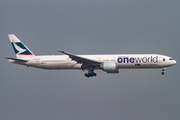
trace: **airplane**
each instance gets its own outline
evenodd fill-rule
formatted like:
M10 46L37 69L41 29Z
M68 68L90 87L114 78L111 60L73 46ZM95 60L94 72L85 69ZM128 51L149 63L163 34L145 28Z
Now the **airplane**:
M166 68L176 64L176 61L171 58L171 57L163 55L157 54L114 54L94 55L76 55L63 51L59 50L57 51L63 53L63 55L55 55L41 56L37 56L29 49L13 34L8 34L11 43L13 48L16 55L16 58L8 57L9 62L12 63L23 65L28 67L32 67L51 70L72 69L83 70L83 71L87 70L89 72L85 73L85 77L89 78L90 77L97 76L97 74L93 71L96 70L103 70L104 72L111 73L119 73L119 69L140 69L157 68L161 68L162 70L161 74L164 75L164 72Z

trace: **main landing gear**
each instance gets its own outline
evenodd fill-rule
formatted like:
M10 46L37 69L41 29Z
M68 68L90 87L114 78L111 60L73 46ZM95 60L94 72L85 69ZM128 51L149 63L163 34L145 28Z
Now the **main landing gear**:
M164 75L164 72L166 68L162 68L162 70L161 74Z
M93 72L95 71L93 70L89 70L87 74L86 72L85 75L87 78L95 76L97 76L97 74Z

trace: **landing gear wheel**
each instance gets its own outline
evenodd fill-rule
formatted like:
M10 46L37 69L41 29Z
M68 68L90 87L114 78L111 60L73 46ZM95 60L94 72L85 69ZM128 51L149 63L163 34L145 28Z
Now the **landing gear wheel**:
M88 78L90 77L97 76L97 74L93 72L94 73L85 73L84 76Z
M97 76L97 74L95 73L93 73L93 76Z
M164 72L160 73L163 75L164 75Z
M84 76L89 78L90 77L97 76L96 72L95 74L94 71L95 66L89 66L88 69L88 73L83 74L86 75Z
M90 77L89 74L85 73L85 75L88 79Z
M164 72L166 68L162 68L162 70L161 74L164 75Z
M93 74L89 73L89 76L92 77L93 77Z

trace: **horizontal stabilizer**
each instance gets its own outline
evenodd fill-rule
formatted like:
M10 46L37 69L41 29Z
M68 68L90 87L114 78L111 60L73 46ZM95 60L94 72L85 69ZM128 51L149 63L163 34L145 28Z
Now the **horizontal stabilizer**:
M9 57L5 59L14 60L20 62L28 62L30 60L27 60L15 58L14 58Z

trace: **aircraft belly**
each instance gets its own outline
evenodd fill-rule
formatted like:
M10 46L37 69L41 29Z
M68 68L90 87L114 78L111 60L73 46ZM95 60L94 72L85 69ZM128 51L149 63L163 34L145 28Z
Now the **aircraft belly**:
M154 63L122 63L117 65L119 69L124 69L122 68L127 69L135 69L148 68L161 68L164 66L160 66L157 62L156 64Z
M124 68L134 68L134 64L120 63L122 64L117 64L117 66L119 69Z
M81 64L79 64L75 61L68 61L65 63L66 69L81 69Z
M81 64L76 64L71 68L74 69L81 69Z
M65 63L56 63L51 62L47 63L41 63L40 62L39 67L47 69L65 69L66 67L65 68Z

